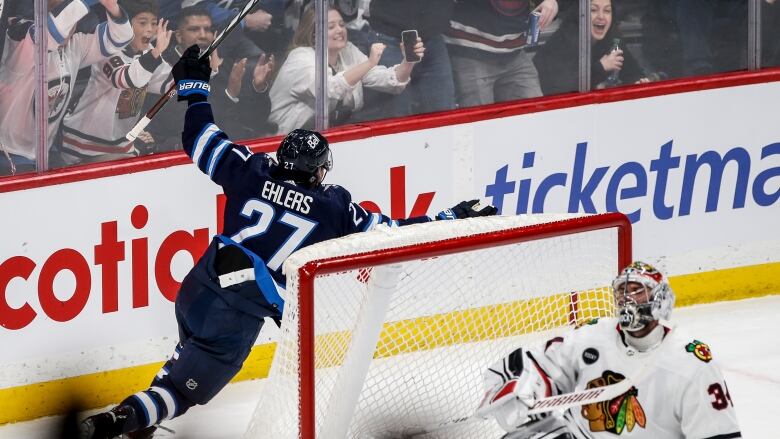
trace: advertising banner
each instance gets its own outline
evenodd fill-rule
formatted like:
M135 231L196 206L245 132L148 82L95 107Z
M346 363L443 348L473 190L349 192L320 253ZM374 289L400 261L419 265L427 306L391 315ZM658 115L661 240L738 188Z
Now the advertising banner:
M775 231L780 220L780 133L777 122L780 83L767 83L576 107L337 143L332 146L335 165L325 182L343 185L368 210L379 210L395 218L433 214L465 199L479 198L498 207L502 214L624 211L634 223L634 255L656 263L673 275L684 275L780 261L780 236ZM221 225L221 190L191 164L161 169L0 194L0 222L4 231L0 250L0 389L164 360L178 340L172 302L179 283ZM275 328L268 323L257 343L270 342Z

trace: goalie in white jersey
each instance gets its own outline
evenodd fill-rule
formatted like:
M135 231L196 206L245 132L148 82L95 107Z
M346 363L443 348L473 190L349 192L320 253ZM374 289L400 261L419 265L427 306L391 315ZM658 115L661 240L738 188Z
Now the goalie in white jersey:
M478 416L493 417L508 433L505 439L594 439L623 437L637 439L727 439L742 438L731 398L723 376L707 344L676 329L668 322L674 303L674 295L662 273L648 264L636 261L622 271L612 284L618 317L598 320L582 326L565 336L551 339L542 347L529 349L521 348L490 367L485 373L486 397L477 412ZM555 413L544 416L528 416L528 411L540 398L614 384L628 378L634 380L633 386L625 393L613 399L571 408L562 415ZM517 380L513 391L504 394L500 392L509 380Z
M69 165L81 163L132 157L140 155L133 142L127 140L125 136L143 114L142 107L148 88L158 90L169 76L170 68L161 56L169 44L172 32L167 29L167 21L161 20L158 24L159 8L157 0L120 0L120 4L128 13L134 35L133 40L125 49L93 65L89 82L75 109L63 119L63 140L61 158L64 163Z

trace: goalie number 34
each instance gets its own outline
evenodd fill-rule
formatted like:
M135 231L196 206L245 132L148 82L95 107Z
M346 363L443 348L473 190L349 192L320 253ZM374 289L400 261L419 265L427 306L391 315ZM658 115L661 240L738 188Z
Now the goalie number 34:
M730 404L733 408L733 403L729 392L727 386L721 384L716 382L708 386L707 392L715 399L711 403L712 407L717 410L723 410L727 408Z

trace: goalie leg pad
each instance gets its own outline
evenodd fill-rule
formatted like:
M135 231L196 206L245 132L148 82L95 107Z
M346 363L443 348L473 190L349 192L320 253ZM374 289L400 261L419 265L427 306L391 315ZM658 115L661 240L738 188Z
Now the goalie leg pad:
M558 415L552 415L540 421L528 423L519 429L505 435L500 439L577 439L567 421Z

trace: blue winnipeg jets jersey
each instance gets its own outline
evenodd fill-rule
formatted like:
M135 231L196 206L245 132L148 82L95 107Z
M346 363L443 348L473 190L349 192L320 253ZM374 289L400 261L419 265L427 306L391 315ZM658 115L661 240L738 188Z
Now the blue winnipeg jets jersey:
M297 249L322 241L368 230L380 223L396 225L431 221L425 216L395 221L381 214L369 213L352 201L349 191L337 185L324 185L311 189L274 178L277 163L265 153L254 154L245 146L230 142L226 134L215 125L210 105L206 102L192 104L187 111L183 133L183 145L186 152L201 171L222 187L227 199L225 207L223 235L238 243L262 259L276 282L284 286L285 280L281 270L283 262Z

